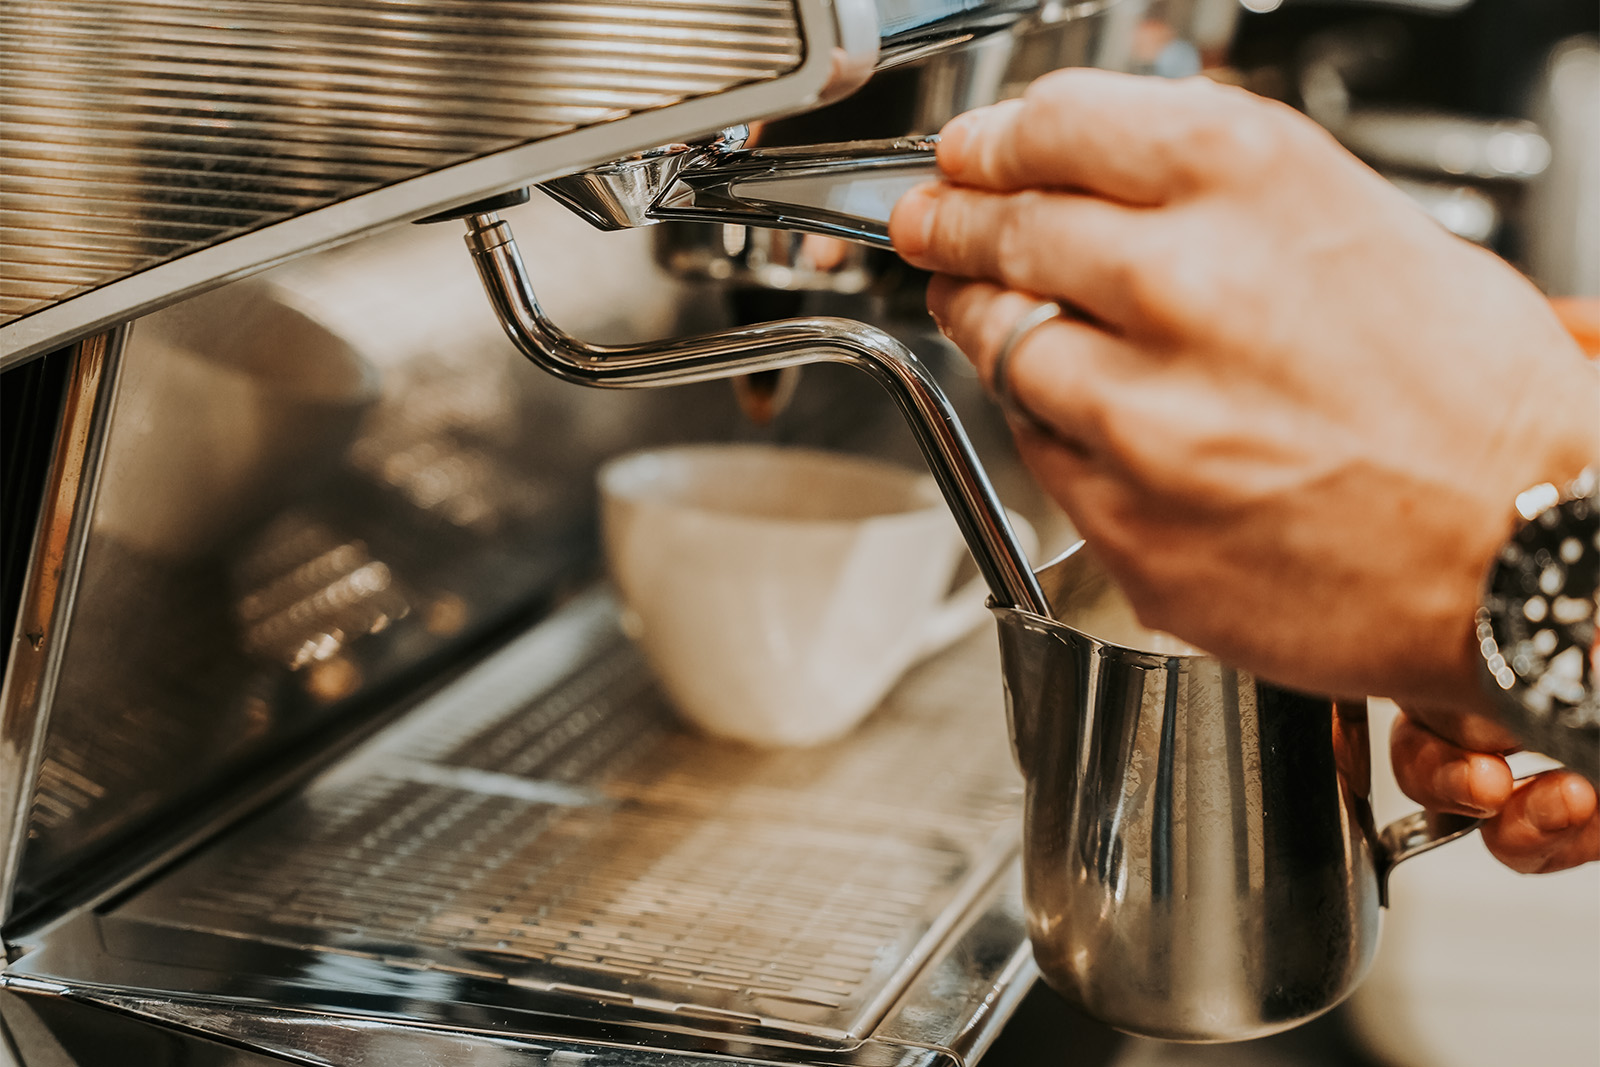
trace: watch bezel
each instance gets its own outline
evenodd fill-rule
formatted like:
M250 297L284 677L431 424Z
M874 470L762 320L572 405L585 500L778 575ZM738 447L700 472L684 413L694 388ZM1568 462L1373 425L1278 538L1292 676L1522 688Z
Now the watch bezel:
M1550 486L1536 487L1518 499L1543 498L1543 505L1525 520L1499 550L1487 573L1475 621L1487 690L1506 716L1508 725L1531 748L1557 758L1595 779L1600 777L1600 701L1594 661L1597 617L1600 613L1600 488L1591 469L1559 495Z

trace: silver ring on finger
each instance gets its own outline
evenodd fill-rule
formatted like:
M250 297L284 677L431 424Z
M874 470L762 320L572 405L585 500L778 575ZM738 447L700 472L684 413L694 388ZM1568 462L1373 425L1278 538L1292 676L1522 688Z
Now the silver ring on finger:
M1004 338L996 354L991 371L990 391L1001 411L1009 421L1020 424L1037 433L1053 436L1053 430L1019 402L1012 391L1010 377L1010 364L1017 348L1026 336L1040 326L1063 315L1060 305L1055 302L1045 302L1037 305L1018 318Z

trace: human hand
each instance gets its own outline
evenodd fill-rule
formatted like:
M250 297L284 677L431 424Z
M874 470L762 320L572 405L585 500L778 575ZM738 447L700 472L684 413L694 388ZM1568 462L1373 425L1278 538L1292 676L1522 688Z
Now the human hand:
M1022 457L1096 548L1148 626L1171 632L1237 665L1288 686L1346 697L1380 694L1481 712L1472 619L1484 570L1510 529L1514 495L1541 481L1565 482L1600 453L1593 422L1600 382L1534 287L1497 257L1453 238L1311 122L1286 107L1204 81L1175 82L1072 69L1038 80L1023 98L969 113L944 128L938 159L947 181L915 189L895 207L890 233L904 258L936 273L928 301L937 321L988 377L1001 338L1042 297L1079 313L1038 326L1012 349L1010 392L1048 431L1015 428Z
M1517 784L1503 755L1516 749L1516 739L1492 721L1468 714L1420 707L1406 708L1395 721L1390 737L1391 760L1400 789L1428 809L1483 817L1481 835L1490 853L1511 869L1524 873L1548 873L1600 859L1600 807L1594 786L1579 774L1559 769L1539 773Z

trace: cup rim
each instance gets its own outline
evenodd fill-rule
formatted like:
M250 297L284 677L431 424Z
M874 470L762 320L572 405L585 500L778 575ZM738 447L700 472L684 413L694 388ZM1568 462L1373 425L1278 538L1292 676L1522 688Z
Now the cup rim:
M864 455L796 445L781 445L753 442L699 442L634 450L602 463L596 479L602 498L642 505L672 507L725 521L770 522L817 527L832 525L855 526L863 522L925 516L930 511L943 512L947 509L932 475L895 462ZM778 458L787 462L849 471L893 483L896 490L913 498L912 505L843 516L768 515L761 512L685 499L644 483L637 473L647 465L665 462L683 462L712 457L731 461Z

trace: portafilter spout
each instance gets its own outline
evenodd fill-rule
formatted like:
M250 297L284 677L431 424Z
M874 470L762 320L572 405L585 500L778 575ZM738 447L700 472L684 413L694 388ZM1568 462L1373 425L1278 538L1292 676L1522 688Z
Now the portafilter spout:
M509 337L530 361L564 380L595 387L634 388L710 380L825 361L842 363L864 369L888 391L904 416L988 586L999 604L1049 617L1046 601L992 486L950 402L922 362L899 341L871 325L834 317L795 318L692 337L629 345L593 345L568 335L550 320L537 301L508 224L489 211L468 215L466 240L493 308Z
M746 149L747 127L732 127L707 143L669 145L545 182L540 188L595 226L610 230L674 221L736 224L817 234L889 248L887 222L894 203L913 186L936 176L936 136L763 149Z

